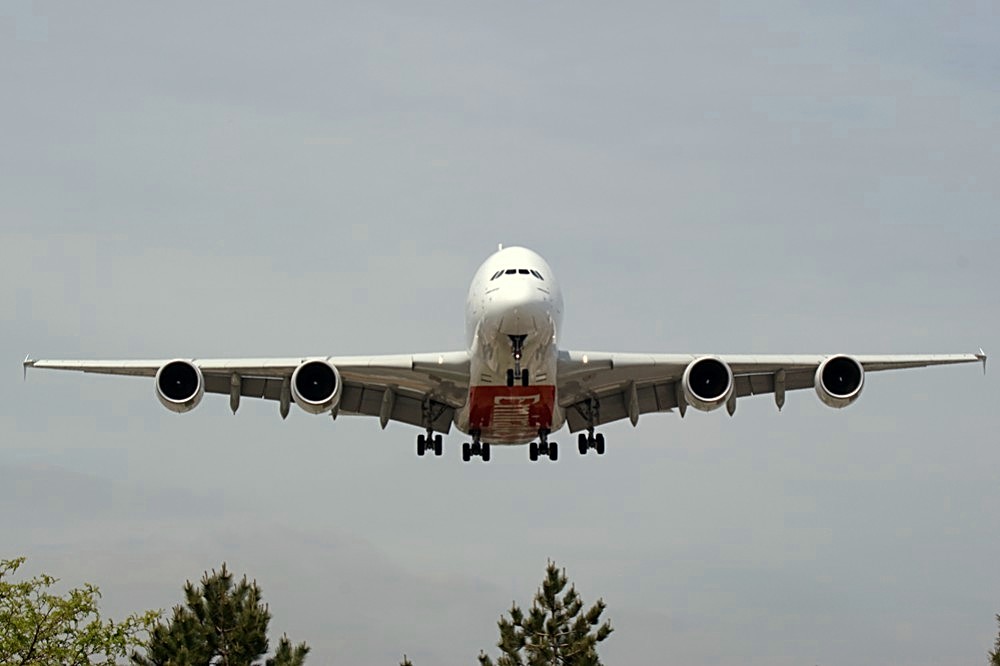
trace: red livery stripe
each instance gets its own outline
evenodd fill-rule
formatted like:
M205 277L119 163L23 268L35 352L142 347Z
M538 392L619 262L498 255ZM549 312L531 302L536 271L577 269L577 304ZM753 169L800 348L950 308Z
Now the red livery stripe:
M470 427L481 431L484 437L533 437L539 429L551 427L555 400L555 385L534 385L525 387L519 386L473 386L470 390Z

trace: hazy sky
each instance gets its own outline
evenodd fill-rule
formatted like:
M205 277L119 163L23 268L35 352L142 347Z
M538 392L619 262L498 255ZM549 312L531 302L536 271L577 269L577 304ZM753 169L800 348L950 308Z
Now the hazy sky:
M367 419L278 416L278 405L247 400L234 418L224 396L210 396L192 413L178 417L159 406L149 380L35 372L21 383L22 356L87 358L391 353L461 349L464 298L472 272L499 243L528 245L546 257L562 281L567 307L563 343L571 348L638 351L914 353L1000 351L1000 47L1000 15L994 2L848 4L476 3L56 3L9 0L0 7L0 336L7 372L0 374L0 557L29 556L28 569L101 585L104 609L115 615L178 603L183 582L225 562L259 580L273 613L272 629L313 646L310 664L395 665L405 651L419 666L472 663L481 648L495 654L496 620L513 599L527 605L550 557L565 567L587 602L603 595L616 631L601 649L607 664L965 664L985 662L1000 610L1000 438L997 434L998 383L973 366L871 375L860 402L842 412L826 408L809 392L795 393L779 416L770 397L741 400L736 414L651 415L605 427L609 453L529 465L525 448L495 450L492 463L462 464L459 433L447 437L443 459L415 457L416 429Z

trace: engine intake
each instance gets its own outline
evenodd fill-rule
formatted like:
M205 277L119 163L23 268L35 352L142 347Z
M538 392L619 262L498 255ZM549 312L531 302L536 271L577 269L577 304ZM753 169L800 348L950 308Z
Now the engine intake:
M155 376L155 384L156 394L160 402L168 409L177 413L183 413L192 410L200 403L205 391L204 378L199 368L190 361L182 360L173 360L160 367Z
M734 391L734 377L731 369L725 362L715 357L701 357L690 363L685 370L682 377L682 386L685 398L688 404L701 411L711 411L717 409L728 401Z
M329 411L338 405L342 394L342 382L339 372L335 366L325 361L318 360L304 362L296 368L291 379L291 392L296 404L305 411L312 414L320 414Z
M836 355L828 358L818 366L815 376L815 389L821 401L828 406L835 408L842 408L851 404L860 396L864 383L864 370L860 362L850 356Z

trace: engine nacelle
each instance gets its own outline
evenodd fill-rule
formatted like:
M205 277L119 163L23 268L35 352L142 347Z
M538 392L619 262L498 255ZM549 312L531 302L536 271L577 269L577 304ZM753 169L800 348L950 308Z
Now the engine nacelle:
M698 358L689 364L682 375L682 387L685 398L689 405L701 411L712 411L725 404L731 398L734 388L734 378L731 368L720 359L710 356Z
M312 360L301 363L292 374L291 383L291 393L296 404L305 411L312 414L319 414L328 412L339 404L342 392L342 383L340 374L335 366L323 360Z
M177 413L183 413L192 410L200 403L205 391L205 386L203 374L197 366L189 361L177 359L169 362L160 367L155 376L155 388L158 399L167 409Z
M864 383L864 370L862 364L850 356L838 355L829 357L818 366L815 376L815 389L818 396L823 403L834 408L842 408L851 404L860 396Z

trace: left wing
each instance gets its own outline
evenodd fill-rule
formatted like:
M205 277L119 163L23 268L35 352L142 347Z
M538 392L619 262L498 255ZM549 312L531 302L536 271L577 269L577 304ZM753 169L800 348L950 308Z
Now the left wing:
M465 351L406 355L232 359L179 359L181 363L196 367L202 378L204 392L230 395L230 408L235 412L242 396L279 401L281 416L287 416L294 393L290 384L295 370L309 362L319 361L336 368L342 381L338 402L329 410L333 415L344 414L378 416L383 429L390 419L446 433L450 430L454 409L463 405L468 395L469 373L469 355ZM41 368L115 375L155 377L160 370L177 360L29 360L23 361L24 369ZM194 408L199 398L192 397L192 404L176 411Z
M652 412L668 412L678 408L682 416L689 405L708 411L725 404L731 415L735 410L737 397L773 393L779 409L784 405L786 391L815 387L827 404L837 407L849 405L860 394L866 372L976 362L982 362L985 371L986 356L981 349L978 354L896 355L728 355L704 356L685 354L647 354L562 351L558 363L560 405L565 409L570 432L574 432L605 423L627 418L635 425L640 414ZM693 386L690 371L699 362L709 359L721 362L714 377L705 375L702 384L712 400L698 400L685 386ZM819 377L820 366L831 368L830 382L842 381L842 393L826 391ZM852 375L850 360L861 366L852 389L853 377L835 377L837 368L825 363L836 359L848 375ZM729 391L721 389L727 379L723 368L728 368Z

